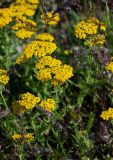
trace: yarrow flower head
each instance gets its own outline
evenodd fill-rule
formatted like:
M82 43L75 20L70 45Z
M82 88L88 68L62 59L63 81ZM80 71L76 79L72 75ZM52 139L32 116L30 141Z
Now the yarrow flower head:
M55 108L55 100L51 98L47 98L46 100L41 101L41 103L39 105L40 107L50 112L52 112Z
M43 41L51 42L54 41L54 38L51 34L47 33L42 33L38 34L35 38L35 39Z
M103 111L100 116L103 120L106 120L113 119L113 108L109 108L107 111Z
M12 135L12 139L15 141L19 140L23 140L27 142L30 142L34 140L34 137L32 133L28 133L24 135L15 133Z
M11 22L12 22L13 18L12 20L12 11L8 8L1 8L0 11L0 27L1 29L7 25Z
M60 21L60 17L59 13L47 12L48 13L43 13L41 16L42 22L49 25L55 25Z
M62 62L60 60L53 58L50 56L45 56L43 57L42 57L36 65L36 69L38 70L37 75L37 79L41 81L46 81L51 80L51 84L53 85L57 85L62 84L67 80L73 76L73 72L72 74L73 70L72 67L68 66L70 65L62 64Z
M84 44L87 46L91 47L97 45L102 45L105 41L105 37L102 33L102 31L105 31L106 29L106 25L98 20L97 18L90 17L86 19L82 21L81 21L76 25L74 27L74 33L77 38L84 40Z
M7 70L1 69L0 70L0 85L6 85L8 83L9 79L9 77L7 73Z
M18 18L16 21L16 24L12 26L12 29L16 31L16 36L21 39L29 38L35 33L34 30L35 32L36 23L35 22L31 20L26 18L27 17L20 17L22 18Z
M113 62L112 61L106 65L105 68L107 70L113 73ZM112 57L112 59L113 59L113 58Z
M103 45L105 41L105 36L103 35L97 35L95 36L91 38L90 37L90 41L89 39L84 41L84 43L86 46L90 46L91 47L95 45Z
M45 34L39 34L36 36L36 40L33 41L25 46L23 53L24 54L22 54L17 58L16 63L22 63L24 62L33 56L38 57L42 57L48 54L49 55L50 55L55 51L57 47L55 43L53 42L54 38L53 36L47 33L43 33Z
M13 102L13 108L14 112L20 112L18 111L22 112L25 112L27 110L33 109L37 103L38 104L40 102L40 98L35 96L28 92L23 94L22 94L20 99Z
M36 10L39 3L39 0L16 0L15 2L11 4L10 8L11 8L13 12L13 16L17 18L24 15L25 16L33 16L34 15Z

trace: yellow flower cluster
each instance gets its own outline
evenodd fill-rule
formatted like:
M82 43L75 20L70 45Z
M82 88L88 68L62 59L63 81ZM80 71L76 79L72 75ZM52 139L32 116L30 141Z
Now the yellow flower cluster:
M0 85L6 85L8 83L9 79L9 77L7 73L7 70L1 69L0 70Z
M55 25L60 21L60 17L59 13L47 12L48 13L43 13L41 16L42 22L49 25Z
M24 113L26 110L33 109L34 108L36 104L40 102L40 98L35 96L28 92L26 93L25 93L21 95L21 99L17 100L13 102L13 109L15 113L16 111L16 113L20 111Z
M85 21L81 21L76 25L74 27L74 33L77 38L85 40L84 44L87 46L90 46L91 47L95 45L102 45L105 41L105 36L101 34L101 32L106 30L106 25L98 20L97 18L90 17L84 20Z
M40 107L50 112L52 112L55 108L55 103L54 99L50 98L46 98L48 99L41 101L41 103L39 105Z
M2 28L9 24L13 19L12 18L12 11L10 9L6 8L1 8L0 11L0 28Z
M54 41L54 37L48 33L40 33L42 34L38 34L35 38L35 39L43 41L47 41L51 42Z
M20 18L22 16L33 16L34 15L37 8L38 3L39 5L39 0L17 0L12 4L11 4L10 8L11 8L13 12L13 17L14 15L17 19L19 17Z
M103 35L97 35L93 37L88 40L85 40L84 43L86 46L90 46L91 47L95 45L103 45L105 42L105 36Z
M89 23L95 23L98 27L99 25L99 29L102 31L106 31L106 26L102 21L101 23L98 19L93 17L90 17L85 20Z
M72 67L68 66L70 65L62 64L62 62L61 61L51 57L52 56L45 56L43 57L42 57L36 65L36 69L38 70L37 77L38 80L45 81L51 80L51 84L55 85L62 84L67 80L73 76L73 72L72 74L73 70Z
M16 19L28 16L33 16L35 13L36 8L37 10L37 5L39 4L39 0L17 0L8 7L10 8L1 8L0 11L0 28L2 28L8 24L16 18Z
M24 135L19 134L15 133L12 135L12 138L14 141L19 140L24 140L28 142L30 142L34 140L34 137L32 133L28 133Z
M113 62L111 62L105 66L105 69L112 72L113 74Z
M0 28L2 28L8 24L13 21L14 24L14 22L17 24L13 25L12 29L16 31L16 36L21 39L28 38L29 38L35 33L36 29L36 23L29 19L29 16L33 16L34 15L37 8L38 3L39 5L39 0L17 0L8 7L10 8L1 8L0 11Z
M113 119L113 108L109 108L107 111L103 111L100 116L103 120L106 120Z
M96 24L92 23L88 23L84 21L82 21L78 23L75 27L75 35L77 38L84 39L89 35L92 35L97 33L98 26Z
M36 40L33 41L25 46L23 53L24 54L22 54L17 58L16 63L19 63L17 64L21 63L25 62L25 61L33 56L38 57L42 57L48 54L50 55L55 51L57 47L55 43L53 42L54 38L54 37L49 34L47 34L43 33L45 34L40 34L36 36Z
M35 32L36 23L35 22L31 20L26 18L27 17L21 17L19 20L19 17L16 21L16 24L11 28L14 30L16 30L16 36L21 39L28 38L29 38L35 33L34 30Z

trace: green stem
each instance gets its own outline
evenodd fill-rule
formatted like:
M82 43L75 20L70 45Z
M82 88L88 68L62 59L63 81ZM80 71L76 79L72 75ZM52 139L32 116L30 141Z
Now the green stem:
M93 62L93 57L91 49L91 47L88 52L88 59L87 59L90 69L92 69L92 64L94 61Z
M105 4L106 2L106 10L107 20L110 28L111 25L110 20L110 16L108 4L107 0L106 0Z
M18 157L19 155L19 160L24 160L23 149L23 145L18 146L19 148L19 154Z
M8 111L10 109L8 107L5 99L2 92L2 87L0 87L0 93L1 97L3 100L5 106Z

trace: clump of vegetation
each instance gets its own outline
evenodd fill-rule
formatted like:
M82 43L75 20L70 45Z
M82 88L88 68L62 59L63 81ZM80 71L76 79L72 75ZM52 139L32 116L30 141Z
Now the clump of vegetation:
M58 0L23 0L7 1L0 2L0 90L0 118L1 122L0 155L0 159L5 160L72 160L111 160L113 157L113 97L113 59L112 55L113 45L113 37L112 8L113 4L112 1L101 1L97 0L93 1L86 0L82 1L78 0L67 0L59 2Z

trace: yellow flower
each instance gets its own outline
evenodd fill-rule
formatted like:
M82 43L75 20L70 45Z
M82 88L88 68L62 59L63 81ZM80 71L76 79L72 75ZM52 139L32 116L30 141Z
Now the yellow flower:
M24 15L27 16L33 16L34 15L36 10L39 3L39 0L16 0L15 2L10 5L10 10L11 8L13 12L13 16L18 18L19 17Z
M98 25L100 29L101 30L105 31L106 30L106 26L102 21L101 23L98 19L93 17L88 17L90 18L86 19L86 22L91 23L93 22L94 23Z
M33 16L35 14L35 10L32 10L32 8L29 8L29 6L25 4L23 4L15 5L15 3L10 6L11 11L12 9L13 17L19 18L24 15L25 16Z
M36 28L36 22L32 21L33 20L28 19L24 16L16 19L16 23L17 24L13 25L12 29L14 30L18 30L24 28L26 28L30 30L30 29L33 30L34 28L35 26Z
M37 40L35 40L25 46L22 56L21 54L20 57L18 57L16 62L19 63L21 63L26 62L24 61L32 57L33 56L38 57L42 57L48 54L49 55L50 55L55 51L57 47L55 43L53 41L52 43L53 37L49 34L48 33L46 37L46 34L40 34L36 36Z
M51 80L51 84L54 85L62 84L67 80L73 76L73 68L68 65L64 64L64 66L61 61L51 57L52 56L46 56L42 57L36 65L36 69L38 70L37 75L37 79L42 81L46 81Z
M57 47L55 43L51 42L40 41L36 40L38 41L34 41L29 44L25 46L24 51L24 53L22 54L26 55L27 58L31 58L33 55L37 57L41 57L46 55L47 54L51 54L55 51Z
M74 28L75 30L75 35L77 38L84 39L89 35L93 35L94 33L94 36L97 32L98 26L94 23L88 23L84 21L79 22Z
M25 141L30 142L34 140L34 138L33 134L29 133L27 133L27 134L23 136Z
M9 24L11 21L12 23L13 18L12 20L12 11L8 8L1 8L0 11L0 28L2 28Z
M32 5L35 4L39 4L39 0L16 0L16 4L26 4L27 3Z
M85 40L84 43L87 46L91 47L97 45L102 45L105 41L105 37L102 33L101 35L101 32L106 30L106 25L98 20L99 19L92 17L90 17L86 19L82 21L81 21L76 25L74 27L74 34L77 38Z
M49 68L45 68L40 70L39 71L37 74L37 76L38 80L42 81L46 81L51 80L52 76L51 73L51 69Z
M97 18L93 17L88 17L86 20L86 22L90 23L94 23L98 25L99 25L100 22Z
M42 101L41 102L39 105L40 107L50 112L54 110L55 108L55 103L54 99L50 98L47 99Z
M21 29L17 31L16 32L16 36L21 39L29 38L35 33L32 31L30 31L23 28L24 29Z
M109 108L107 111L103 111L100 116L103 120L106 120L113 119L113 108Z
M105 66L105 69L112 72L113 74L113 62L111 62Z
M35 39L44 41L48 41L52 42L54 39L54 37L48 33L40 33L42 34L38 34L35 38Z
M93 36L90 40L85 40L84 43L86 46L90 46L91 47L97 45L103 45L105 41L105 36L103 35L95 35L97 36Z
M36 23L35 22L31 20L26 18L27 17L20 17L20 18L16 20L16 24L13 26L12 27L13 30L18 30L16 32L16 36L21 39L29 38L35 33L34 30L35 32Z
M21 54L16 60L17 65L18 64L24 63L29 59L23 54Z
M100 30L105 31L106 31L106 25L105 24L101 22L100 25Z
M36 69L42 69L46 67L52 68L56 67L55 68L59 66L59 68L62 63L60 60L53 58L50 56L45 56L41 58L40 59L39 61L36 65Z
M6 85L8 83L9 79L8 75L7 74L7 70L1 69L0 70L0 84L2 85Z
M12 136L12 139L15 141L21 139L21 135L16 133L15 132Z
M28 133L24 135L15 133L12 135L12 138L14 141L19 140L24 140L28 142L30 142L34 140L34 137L32 133Z
M59 69L58 67L57 70L54 70L53 68L53 74L55 74L54 79L58 81L59 83L63 83L74 75L73 74L72 71L73 73L73 68L68 65L64 64L66 65L62 65Z
M20 111L24 113L26 110L29 110L34 108L36 104L40 102L40 98L35 96L28 92L27 93L21 94L21 98L20 99L13 102L13 108L14 112L16 112Z
M60 20L60 18L59 13L54 13L53 15L53 12L48 12L45 14L44 12L41 16L42 22L49 25L56 25Z

